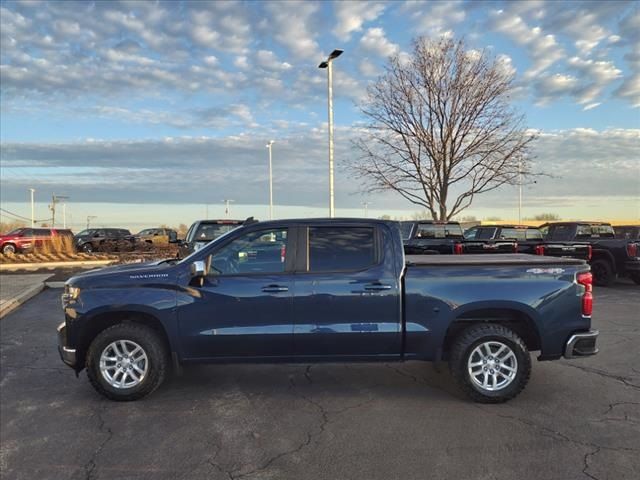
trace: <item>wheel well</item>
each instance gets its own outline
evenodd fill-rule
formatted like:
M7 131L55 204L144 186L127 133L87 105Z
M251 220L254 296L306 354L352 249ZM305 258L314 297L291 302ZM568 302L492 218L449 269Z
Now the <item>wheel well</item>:
M614 259L611 253L609 252L599 250L593 252L591 262L597 261L600 260L607 262L613 267L615 264Z
M141 324L149 327L158 332L164 343L168 353L170 353L171 349L168 337L162 323L154 316L146 313L138 312L122 311L120 312L108 312L97 315L89 319L82 335L78 343L79 348L78 365L79 369L84 368L85 362L85 357L91 343L99 333L110 327L118 324L127 322Z
M487 323L492 323L502 325L512 330L523 340L529 351L536 351L541 349L541 343L538 331L534 321L529 316L522 312L516 310L506 309L481 309L467 312L459 316L452 322L447 330L444 341L443 355L445 359L455 338L464 330L474 324Z

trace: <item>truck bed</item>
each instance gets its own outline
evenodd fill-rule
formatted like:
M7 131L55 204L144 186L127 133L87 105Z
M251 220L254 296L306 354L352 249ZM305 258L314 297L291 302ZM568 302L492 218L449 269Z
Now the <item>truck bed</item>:
M586 264L584 260L569 258L548 257L544 256L524 254L495 254L491 255L473 254L471 255L405 255L405 263L409 266L451 266L474 265L579 265Z

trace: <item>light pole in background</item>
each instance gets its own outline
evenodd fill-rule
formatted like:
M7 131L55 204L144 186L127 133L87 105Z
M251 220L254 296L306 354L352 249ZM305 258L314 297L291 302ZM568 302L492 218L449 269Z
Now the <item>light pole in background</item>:
M270 140L266 147L269 151L269 217L271 221L273 218L273 187L272 182L273 184L272 169L272 146L274 142L273 140Z
M329 210L329 214L331 218L335 217L334 192L334 156L333 133L333 113L332 64L333 60L338 57L343 53L344 50L336 49L328 56L327 60L320 63L318 68L327 69L328 81L328 120L329 154L329 193L330 199Z
M234 200L228 199L224 199L223 201L225 204L225 212L226 218L229 218L230 214L230 203L234 202Z
M362 204L364 208L364 217L367 218L368 218L368 208L370 204L370 202L364 201L366 202L362 202Z
M34 195L35 189L33 188L29 188L30 192L31 200L31 227L34 228L35 226L34 201Z
M97 216L89 215L88 215L86 219L86 228L89 229L90 225L90 221L97 218Z
M521 224L522 220L521 212L522 210L522 163L521 159L519 159L518 164L518 184L519 190L518 213L518 224Z

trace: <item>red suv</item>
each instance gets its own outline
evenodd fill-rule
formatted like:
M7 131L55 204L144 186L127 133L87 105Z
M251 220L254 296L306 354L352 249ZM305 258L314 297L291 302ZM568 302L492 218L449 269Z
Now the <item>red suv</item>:
M65 229L39 228L19 228L0 236L0 251L4 254L22 253L32 251L34 248L39 247L50 241L55 237L61 237L65 236L73 240L73 235L71 230Z

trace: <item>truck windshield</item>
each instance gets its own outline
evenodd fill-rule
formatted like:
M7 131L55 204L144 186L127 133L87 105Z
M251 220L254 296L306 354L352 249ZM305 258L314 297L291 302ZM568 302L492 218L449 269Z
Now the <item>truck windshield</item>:
M212 224L204 223L197 226L199 227L190 233L194 236L191 238L186 238L187 242L195 241L200 242L209 242L238 227L240 225L234 224Z
M470 239L481 240L490 240L494 238L497 230L497 228L493 227L479 227L475 229L475 235L466 237Z
M94 229L85 229L77 234L77 236L89 236L96 232L96 230Z
M448 238L462 239L463 237L462 227L458 224L419 224L415 236L416 238L431 239L450 239Z

